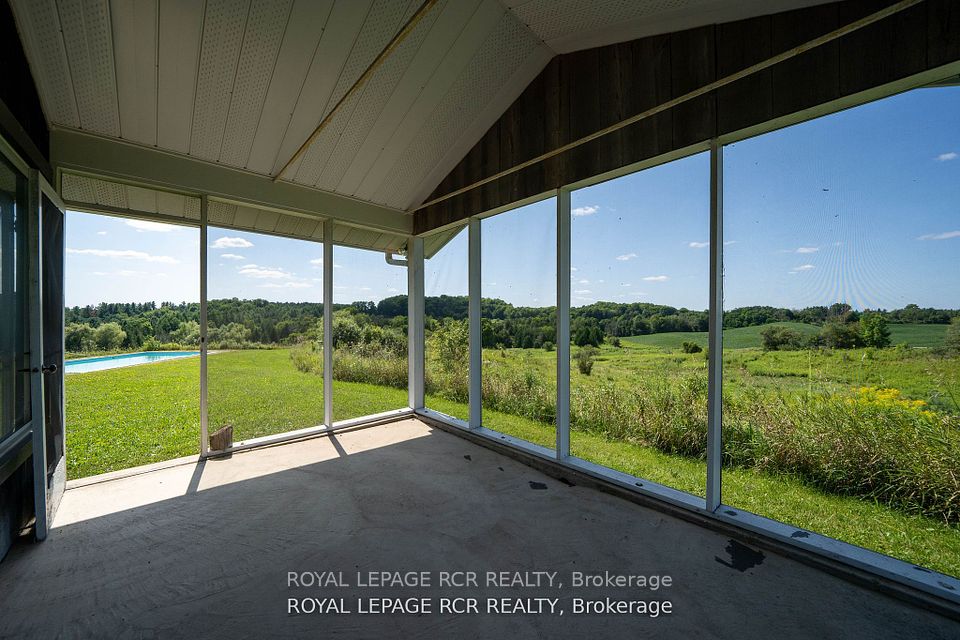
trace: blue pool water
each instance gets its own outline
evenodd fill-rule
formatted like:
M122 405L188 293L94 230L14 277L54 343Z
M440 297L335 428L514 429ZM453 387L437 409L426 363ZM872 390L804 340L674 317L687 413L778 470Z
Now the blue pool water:
M83 373L136 365L153 363L159 361L200 355L198 351L168 351L166 352L144 352L71 360L64 362L65 373Z

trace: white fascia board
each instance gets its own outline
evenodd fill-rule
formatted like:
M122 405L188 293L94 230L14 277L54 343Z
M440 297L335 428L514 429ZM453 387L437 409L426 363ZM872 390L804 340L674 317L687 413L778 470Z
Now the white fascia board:
M270 177L169 152L64 128L54 127L50 133L51 163L57 171L69 171L129 184L195 195L206 194L211 197L258 207L332 219L340 223L404 235L412 234L413 216L404 211L284 181L274 182Z

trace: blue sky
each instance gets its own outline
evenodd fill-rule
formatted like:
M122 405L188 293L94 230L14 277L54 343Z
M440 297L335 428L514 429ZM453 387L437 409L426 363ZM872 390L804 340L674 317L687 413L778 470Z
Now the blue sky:
M68 306L92 304L104 301L199 301L199 231L193 228L70 212L67 217L66 297ZM210 298L262 298L275 301L322 301L322 244L223 229L211 228L208 233L208 285ZM377 300L406 292L406 270L386 263L383 253L335 247L334 301L339 303L360 300Z
M858 308L893 308L913 304L960 309L960 87L920 89L731 145L724 149L725 307L761 304L792 308L845 301ZM698 309L707 308L709 273L709 164L704 153L573 192L571 299L575 307L599 300L652 302ZM198 300L198 231L71 212L67 226L67 298L70 305L103 301ZM210 297L261 297L272 300L321 300L320 244L212 228L210 235ZM482 221L483 295L531 306L555 304L555 201L550 199ZM381 253L335 248L335 301L376 300L407 291L404 269L387 265ZM426 264L426 295L465 295L467 248L465 231Z

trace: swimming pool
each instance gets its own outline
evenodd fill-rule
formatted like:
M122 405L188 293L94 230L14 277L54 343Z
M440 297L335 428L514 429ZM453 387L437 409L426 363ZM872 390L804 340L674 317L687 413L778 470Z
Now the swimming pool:
M66 373L84 373L122 367L153 363L159 361L200 355L198 351L167 351L165 352L143 352L70 360L64 363Z

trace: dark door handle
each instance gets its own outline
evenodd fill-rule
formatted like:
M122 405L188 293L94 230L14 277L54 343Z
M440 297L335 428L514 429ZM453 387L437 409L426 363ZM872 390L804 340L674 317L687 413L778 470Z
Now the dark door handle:
M45 365L41 368L30 368L20 369L16 371L23 373L36 373L41 372L45 374L53 374L58 371L58 367L55 363L50 365Z

